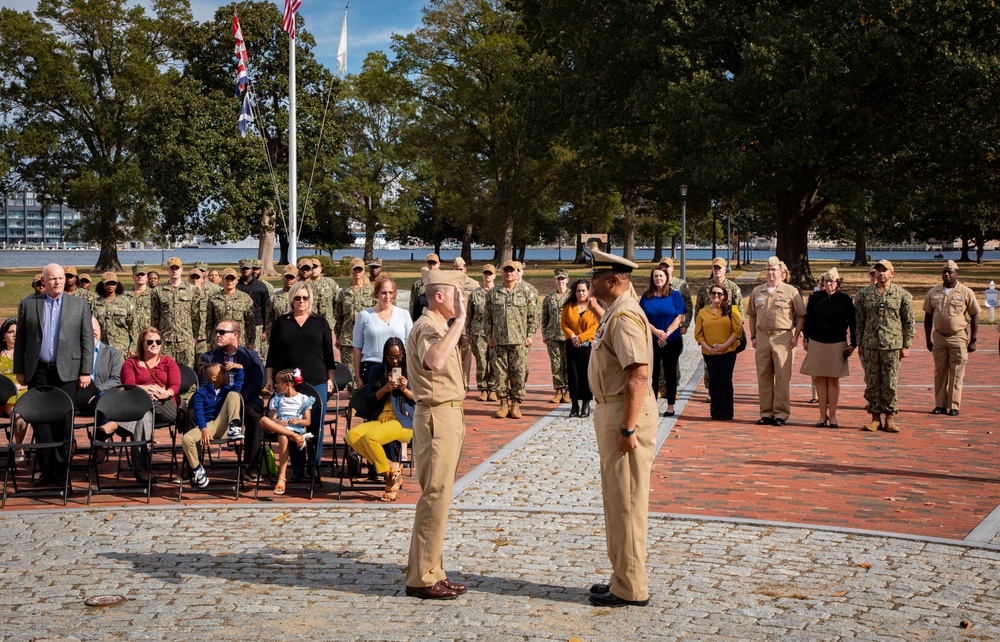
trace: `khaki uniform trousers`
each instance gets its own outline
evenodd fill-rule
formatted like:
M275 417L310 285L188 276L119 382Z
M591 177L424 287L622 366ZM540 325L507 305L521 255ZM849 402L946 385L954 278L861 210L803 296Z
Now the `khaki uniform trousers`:
M790 383L793 366L793 351L789 345L794 332L789 330L775 335L770 335L765 331L757 331L757 344L755 354L759 392L759 402L760 416L786 420L790 417Z
M935 330L933 337L933 345L935 406L947 409L960 409L964 374L968 357L967 348L968 334L964 331L957 332L950 336L946 336Z
M624 402L598 403L594 411L594 421L599 453L608 557L613 567L609 585L611 593L622 599L633 601L649 599L647 566L647 529L651 466L653 460L658 419L657 405L650 391L644 400L636 427L636 433L639 443L638 448L624 456L618 447Z
M460 338L458 346L460 351L460 356L464 377L466 390L469 390L469 381L473 356L471 342L468 335L464 334Z
M460 406L443 405L431 407L418 404L415 408L412 447L421 494L416 506L406 577L406 585L414 588L431 586L447 577L443 567L443 548L446 524L455 479L465 435L464 413Z

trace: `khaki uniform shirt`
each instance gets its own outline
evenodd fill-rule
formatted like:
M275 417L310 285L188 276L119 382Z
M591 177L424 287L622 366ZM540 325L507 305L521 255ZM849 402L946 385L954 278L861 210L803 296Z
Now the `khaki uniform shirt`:
M424 359L430 349L443 339L448 330L446 321L428 308L414 324L410 332L406 347L408 380L416 403L424 405L436 405L448 402L464 400L466 393L464 375L462 369L460 351L457 346L448 357L445 367L438 371L431 371L424 365Z
M626 292L618 297L606 310L597 329L588 366L588 379L592 392L598 397L610 397L624 394L627 379L626 368L634 364L653 365L653 345L652 336L647 318L636 300ZM647 372L647 387L652 385L652 367Z
M753 334L759 332L792 330L795 326L796 316L804 318L806 311L806 306L797 288L787 283L779 283L773 293L769 292L766 282L754 289L747 304L746 313L748 317L756 317L756 328L751 328Z
M880 294L874 285L868 286L860 290L854 300L856 312L856 329L859 345L865 349L893 350L910 347L914 336L914 318L911 294L900 286L891 283L885 292Z
M923 308L924 314L933 314L933 327L939 332L946 335L951 335L965 330L968 325L967 315L979 315L980 307L976 297L972 290L960 283L956 283L955 287L947 294L943 284L939 284L930 289L926 296Z

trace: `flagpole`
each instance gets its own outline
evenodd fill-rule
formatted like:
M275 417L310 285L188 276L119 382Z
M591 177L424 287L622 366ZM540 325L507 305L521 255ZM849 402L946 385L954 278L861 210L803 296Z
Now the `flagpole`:
M288 255L289 263L293 265L297 264L297 175L296 102L296 81L295 40L291 36L289 42L289 194L288 219L287 233L289 246Z

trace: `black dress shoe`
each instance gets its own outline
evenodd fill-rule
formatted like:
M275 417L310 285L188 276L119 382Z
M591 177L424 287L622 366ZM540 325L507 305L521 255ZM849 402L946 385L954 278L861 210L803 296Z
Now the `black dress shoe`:
M781 418L775 418L773 421L773 425L778 426L784 426L786 422L786 420Z
M610 591L610 584L605 584L598 583L591 585L589 592L592 594L597 594L606 593Z
M775 420L770 417L762 417L755 423L758 425L775 425Z
M446 579L440 581L445 587L455 592L460 595L466 593L467 589L466 585L458 583L452 582L446 578Z
M575 400L572 403L570 412L568 417L579 417L580 415L579 402Z
M406 595L420 599L443 600L449 600L457 598L458 592L449 588L440 581L433 585L426 587L414 587L406 586L405 591Z
M609 591L604 593L595 593L590 595L588 599L595 606L615 607L628 606L647 606L649 599L638 601L625 600L616 596Z
M673 417L675 414L675 412L673 411L664 411L663 416L666 417Z
M949 416L957 416L960 414L958 409L951 409L948 413Z
M945 408L941 407L935 407L931 412L931 414L939 415L940 414L947 414L947 410Z

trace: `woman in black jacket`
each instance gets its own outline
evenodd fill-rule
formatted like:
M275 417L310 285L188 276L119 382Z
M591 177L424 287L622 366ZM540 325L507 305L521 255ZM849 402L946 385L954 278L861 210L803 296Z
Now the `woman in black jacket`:
M802 335L804 339L803 346L807 353L800 370L802 374L815 377L820 413L820 420L816 427L839 427L836 413L839 400L839 378L849 375L848 359L856 348L855 323L855 310L852 298L839 290L843 280L836 268L832 268L819 278L820 289L809 297Z

